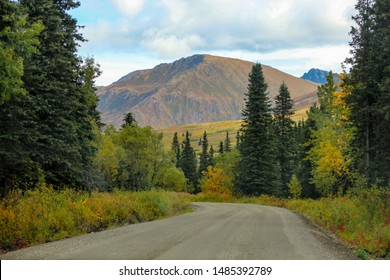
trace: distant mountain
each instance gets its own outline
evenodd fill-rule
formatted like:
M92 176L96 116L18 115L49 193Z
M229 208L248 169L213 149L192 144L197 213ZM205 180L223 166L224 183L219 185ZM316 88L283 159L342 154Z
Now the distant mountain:
M206 55L195 55L167 64L161 64L152 69L135 71L125 76L110 86L99 88L98 93L100 100L98 109L101 113L102 121L107 124L113 124L118 127L122 124L123 115L131 111L141 126L148 125L158 129L185 124L241 119L241 115L244 105L245 92L247 91L248 75L251 70L252 62L229 58ZM271 98L277 95L280 85L284 81L287 85L293 98L297 100L295 106L298 110L315 102L317 85L282 72L276 69L263 65L265 78L269 86L268 90ZM303 102L298 101L304 96Z
M325 84L327 80L326 78L329 72L327 71L314 68L313 68L308 71L310 72L304 73L304 75L300 78L306 80L321 84ZM337 74L334 74L334 81L336 82L338 81Z

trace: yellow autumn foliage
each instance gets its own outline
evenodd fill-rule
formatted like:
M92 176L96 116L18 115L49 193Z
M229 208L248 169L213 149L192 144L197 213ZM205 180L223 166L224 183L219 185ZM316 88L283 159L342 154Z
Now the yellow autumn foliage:
M210 193L225 194L231 196L232 194L233 180L229 175L225 174L223 169L217 167L213 168L210 165L204 175L200 182L201 189L203 193L207 193L212 192Z
M43 186L25 193L15 192L0 200L0 248L4 250L11 250L87 233L121 225L153 220L174 215L189 207L189 203L185 199L184 194L164 191L131 192L117 191L110 193L94 192L90 195L86 192L81 192L70 189L56 191L51 187Z
M342 81L339 85L332 86L328 84L319 88L319 101L322 109L309 116L314 119L316 123L317 129L311 132L311 139L310 143L312 147L308 153L308 158L311 162L313 166L312 174L314 183L319 191L324 195L329 196L338 193L344 186L345 178L350 172L350 162L349 152L350 142L354 133L353 129L349 124L349 119L350 111L345 100L349 94L349 90Z

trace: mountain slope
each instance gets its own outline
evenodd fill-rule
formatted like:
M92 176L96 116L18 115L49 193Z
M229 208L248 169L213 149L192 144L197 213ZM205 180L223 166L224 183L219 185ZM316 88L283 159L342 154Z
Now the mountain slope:
M244 106L244 99L248 81L248 75L254 63L242 60L206 55L195 55L190 57L184 58L169 64L161 64L152 69L132 72L111 85L99 89L98 93L100 100L98 109L102 114L102 121L107 124L111 123L117 126L121 125L124 114L131 111L141 126L150 125L156 129L192 123L241 119L241 113ZM293 98L298 98L305 95L305 105L301 105L298 100L295 108L300 109L307 105L308 100L314 102L316 97L315 93L317 86L312 83L292 76L270 67L263 65L264 76L269 86L270 97L272 98L277 95L280 84L284 81L288 86Z

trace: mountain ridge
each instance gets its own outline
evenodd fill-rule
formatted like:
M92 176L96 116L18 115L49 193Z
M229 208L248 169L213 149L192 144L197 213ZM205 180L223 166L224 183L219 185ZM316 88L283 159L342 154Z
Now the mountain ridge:
M134 71L124 76L109 86L99 88L98 95L100 100L98 109L101 113L103 123L110 124L120 127L124 114L131 112L142 126L149 125L157 129L191 123L200 123L213 121L236 120L241 119L241 113L244 106L244 100L248 79L248 75L254 63L238 59L202 54L199 54L180 59L170 63L159 64L152 69ZM317 85L282 72L267 65L263 65L264 76L269 86L270 98L276 97L280 85L283 81L287 84L293 98L298 100L295 105L298 110L304 106L299 103L299 96L307 96L305 103L315 102Z
M300 78L302 79L314 82L320 84L326 84L327 80L327 76L329 73L329 71L323 70L316 68L311 68L308 72L304 73L304 75ZM333 75L334 79L334 82L337 83L338 81L338 74L334 73Z

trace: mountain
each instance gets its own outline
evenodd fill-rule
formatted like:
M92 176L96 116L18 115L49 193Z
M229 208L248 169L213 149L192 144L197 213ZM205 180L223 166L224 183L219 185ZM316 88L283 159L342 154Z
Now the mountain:
M161 64L152 69L135 71L123 77L116 82L106 87L99 88L98 95L100 100L98 109L101 113L102 121L107 124L113 124L118 127L122 124L123 115L131 111L141 126L149 125L156 129L187 124L241 119L241 113L244 106L245 93L248 83L248 75L254 63L237 59L207 55L194 55L168 64ZM297 100L295 104L296 109L300 109L315 101L317 85L287 74L268 66L263 65L264 76L269 86L270 98L277 96L280 85L283 81L287 84L293 98ZM298 100L305 95L303 102Z
M313 68L308 71L310 72L304 73L304 75L300 78L306 80L321 84L325 84L326 82L326 78L329 72L327 71L314 68ZM339 82L338 81L338 77L337 74L333 74L335 83Z

